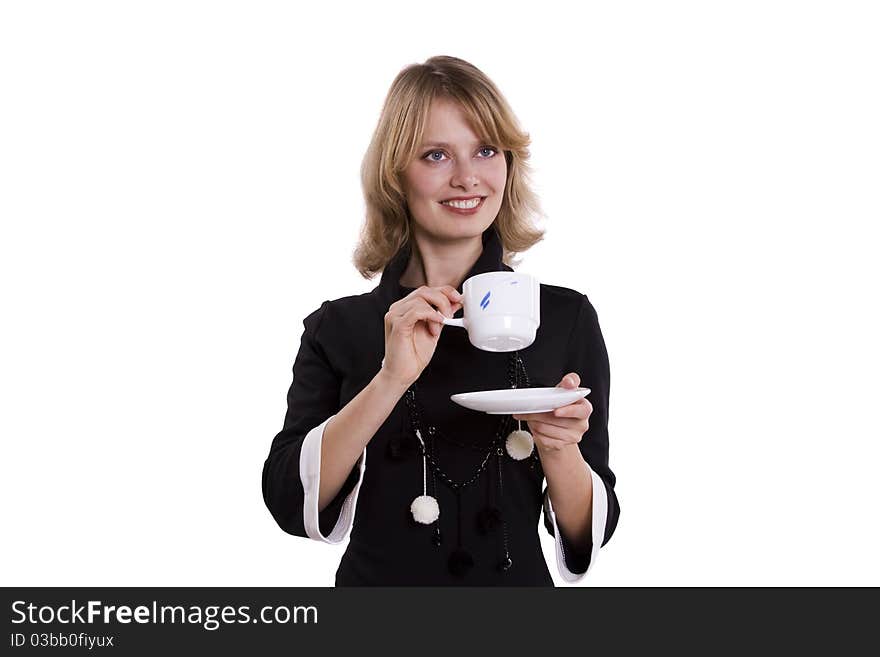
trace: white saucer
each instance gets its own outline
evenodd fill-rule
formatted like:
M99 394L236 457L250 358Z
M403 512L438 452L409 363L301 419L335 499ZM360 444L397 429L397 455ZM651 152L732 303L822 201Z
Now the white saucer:
M590 388L565 389L558 387L543 387L537 388L504 389L454 394L449 399L463 407L492 414L505 414L509 415L547 412L576 401L590 393Z

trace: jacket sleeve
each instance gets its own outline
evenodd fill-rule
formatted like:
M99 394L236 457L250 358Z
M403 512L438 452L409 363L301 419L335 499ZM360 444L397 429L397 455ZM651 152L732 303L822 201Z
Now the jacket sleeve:
M321 442L326 424L339 410L341 376L332 366L319 337L321 323L330 302L325 301L318 310L306 317L300 347L293 366L293 380L287 395L287 410L282 429L274 438L262 471L262 490L265 503L278 525L287 533L330 543L341 543L353 524L355 506L365 467L366 449L355 465L339 493L323 511L318 512L318 495L320 476Z
M588 551L579 552L573 548L569 541L559 530L547 489L544 490L544 521L546 529L555 538L557 566L564 581L573 582L580 580L595 561L600 547L608 542L615 530L619 515L619 506L614 489L616 478L609 466L609 446L608 423L610 371L607 351L595 310L586 295L582 295L579 309L567 350L570 366L565 368L565 372L576 371L581 379L580 385L591 389L587 398L593 406L587 431L578 445L592 480L592 540Z

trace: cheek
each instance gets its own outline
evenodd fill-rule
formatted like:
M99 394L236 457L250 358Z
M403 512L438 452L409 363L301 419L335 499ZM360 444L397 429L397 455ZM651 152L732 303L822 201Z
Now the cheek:
M410 193L415 199L426 202L432 201L438 195L439 191L442 187L442 182L438 176L427 173L423 173L419 175L412 177L410 181Z
M503 191L505 187L507 174L507 168L506 163L503 157L499 157L496 164L491 168L489 175L489 180L492 187L499 193Z
M416 196L422 194L424 189L426 176L424 171L414 163L403 172L401 179L408 196Z

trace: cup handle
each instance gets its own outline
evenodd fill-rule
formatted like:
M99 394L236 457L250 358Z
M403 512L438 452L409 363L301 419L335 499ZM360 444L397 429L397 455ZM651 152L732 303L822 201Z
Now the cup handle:
M448 318L444 317L443 324L453 326L461 327L466 329L466 320L463 318Z

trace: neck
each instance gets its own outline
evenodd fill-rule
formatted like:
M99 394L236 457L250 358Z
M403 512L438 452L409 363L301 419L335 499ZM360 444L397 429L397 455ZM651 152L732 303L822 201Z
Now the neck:
M482 254L483 248L481 234L472 238L444 243L436 243L417 234L414 237L414 247L408 264L400 278L400 284L405 287L416 288L425 285L429 287L442 287L446 284L459 289L466 276Z

